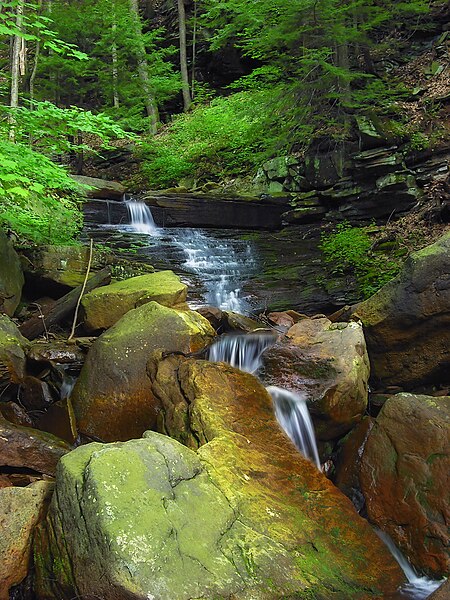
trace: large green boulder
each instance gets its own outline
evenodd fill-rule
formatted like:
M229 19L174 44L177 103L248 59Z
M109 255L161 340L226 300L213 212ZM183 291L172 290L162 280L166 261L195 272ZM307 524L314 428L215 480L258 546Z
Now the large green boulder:
M399 385L404 389L411 389L427 383L450 381L450 355L448 351L450 344L450 232L448 232L435 243L410 255L399 275L367 300L355 306L353 310L363 323L372 370L371 374L377 386Z
M71 397L79 431L92 438L107 441L125 440L140 437L145 430L155 426L158 405L151 391L150 383L146 375L146 364L152 351L156 349L189 353L197 351L212 341L215 333L208 321L195 311L184 311L165 307L155 302L150 302L128 312L113 326L99 337L91 347Z
M450 483L450 397L433 397L403 393L390 397L385 403L368 436L361 460L360 480L369 517L378 527L387 532L416 568L436 577L450 574L450 558L448 550L448 507Z
M0 384L19 383L22 381L25 375L25 369L26 359L25 352L29 345L29 342L21 334L15 323L5 315L0 314Z
M179 277L171 271L158 272L131 278L98 288L85 295L82 300L82 305L84 313L84 326L91 331L109 328L114 324L128 311L151 301L155 301L162 305L172 307L184 303L187 295L187 286L181 282Z
M12 316L20 302L24 278L19 258L6 234L0 228L0 312Z
M91 444L79 448L62 459L58 468L55 495L45 527L41 527L36 550L38 573L38 597L68 599L77 596L127 600L254 599L308 598L314 600L378 598L395 589L402 579L400 569L367 523L356 514L350 502L310 462L300 456L278 426L273 415L270 396L255 378L223 364L214 364L173 355L163 361L150 361L149 369L155 392L163 405L165 428L183 438L193 449L163 435L148 431L143 439L105 445Z

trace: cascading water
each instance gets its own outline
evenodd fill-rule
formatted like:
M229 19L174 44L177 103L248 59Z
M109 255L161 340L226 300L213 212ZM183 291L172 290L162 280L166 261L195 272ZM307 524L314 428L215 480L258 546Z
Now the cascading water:
M275 386L270 386L266 389L270 394L272 398L274 406L275 414L280 425L300 452L321 470L321 466L315 436L314 429L307 406L305 398L297 394Z
M153 218L150 208L143 202L132 200L125 200L130 218L130 223L134 231L138 233L142 233L151 235L155 235L158 230Z
M261 365L261 357L263 352L275 343L277 337L268 331L267 333L243 335L226 335L221 337L213 344L208 348L207 359L213 362L225 362L244 371L251 373L255 373Z
M201 277L206 288L206 302L221 309L242 313L248 312L250 308L246 299L242 296L241 283L244 277L254 272L256 265L250 246L242 240L227 241L218 239L198 230L180 230L177 234L175 240L185 254L187 258L183 266L188 271Z
M317 468L321 469L315 436L314 429L305 400L301 396L275 386L269 386L267 389L272 398L275 414L280 425L301 453L315 464ZM223 336L208 349L207 359L214 362L226 362L244 371L255 373L261 366L261 358L264 351L275 343L277 337L272 332L258 334L234 335Z
M402 586L400 590L402 597L414 600L424 600L446 580L433 580L425 576L420 576L402 553L396 546L390 537L386 533L376 529L376 533L385 544L403 571L408 582Z

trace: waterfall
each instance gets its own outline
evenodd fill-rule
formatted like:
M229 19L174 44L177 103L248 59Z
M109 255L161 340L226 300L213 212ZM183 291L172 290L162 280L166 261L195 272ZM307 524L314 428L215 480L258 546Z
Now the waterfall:
M135 232L153 235L158 232L150 208L143 202L132 200L126 200L126 203L130 218L131 225Z
M425 576L420 576L402 553L396 546L390 536L381 530L375 529L376 533L385 544L403 571L408 582L401 587L401 595L412 600L424 600L446 580L433 580Z
M314 429L307 406L305 398L297 394L275 386L270 386L266 389L272 397L276 417L280 425L300 452L321 470L320 461L315 436Z
M261 365L261 357L263 352L275 343L277 337L273 334L269 332L258 334L247 334L225 335L220 338L208 348L207 359L213 362L226 362L232 366L247 372L252 373L256 372Z
M276 417L280 425L301 453L315 464L317 468L321 469L314 429L305 400L299 395L275 386L269 386L267 390L272 398ZM277 337L272 332L257 334L224 335L208 348L207 359L213 362L225 362L244 371L255 373L260 367L262 363L261 357L264 351L275 343Z

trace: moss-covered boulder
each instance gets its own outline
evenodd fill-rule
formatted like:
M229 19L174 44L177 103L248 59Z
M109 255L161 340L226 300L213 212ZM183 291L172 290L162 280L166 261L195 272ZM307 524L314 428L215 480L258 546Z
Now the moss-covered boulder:
M171 307L179 305L185 302L187 294L187 286L181 282L179 277L171 271L161 271L128 279L98 288L85 295L82 300L82 305L84 313L84 325L90 332L111 327L128 311L149 302L154 301L162 305Z
M0 313L4 313L9 316L13 315L20 301L24 282L24 278L19 258L6 234L0 228Z
M333 323L326 318L305 318L300 320L288 330L286 337L263 354L264 368L263 378L267 384L276 385L305 395L313 418L318 438L322 440L330 440L346 433L361 419L367 407L368 395L369 362L362 327L358 322L342 323Z
M450 232L443 236L435 243L411 255L407 260L400 274L369 299L355 306L354 311L363 323L372 369L372 375L378 386L397 385L408 390L426 383L450 381L450 355L448 351L450 344Z
M450 572L450 558L448 552L448 530L449 512L448 497L450 486L450 397L433 397L403 393L392 397L385 403L370 432L362 458L360 479L370 520L388 534L416 567L438 577Z
M0 489L0 600L9 600L9 588L20 583L28 574L33 532L37 524L44 516L53 487L51 482L39 481L25 487L11 487Z
M79 431L83 434L106 441L125 440L141 436L146 429L154 428L158 406L153 396L146 372L146 364L151 353L156 349L189 353L200 349L211 341L216 334L208 321L194 311L183 311L165 307L155 302L150 302L128 312L113 326L99 337L89 350L87 358L71 397Z
M21 334L14 322L5 315L0 314L0 384L15 383L20 383L23 379L25 375L25 367L26 359L25 352L29 345L29 342Z
M102 598L173 600L203 599L208 600L234 600L298 598L321 600L382 597L403 579L397 565L366 522L357 516L350 502L308 461L301 457L277 425L268 393L254 377L225 365L172 356L160 361L155 356L148 366L155 393L163 404L164 428L190 445L192 450L170 438L149 431L143 439L106 445L92 444L77 449L61 461L57 475L56 491L46 526L41 528L37 546L39 593L46 598L70 599L74 594Z

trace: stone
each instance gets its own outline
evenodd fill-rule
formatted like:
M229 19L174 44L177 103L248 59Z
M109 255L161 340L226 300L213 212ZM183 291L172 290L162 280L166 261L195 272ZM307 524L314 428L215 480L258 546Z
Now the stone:
M266 174L269 180L283 180L288 177L290 168L297 164L298 161L293 157L287 156L280 156L265 162L262 166L263 170Z
M181 282L179 277L171 271L161 271L155 273L134 277L95 289L84 296L81 302L84 314L84 327L91 332L103 329L107 329L113 325L130 310L152 301L157 302L162 305L172 307L185 303L187 292L187 286Z
M372 368L372 377L378 389L391 385L398 385L405 389L412 389L424 384L450 382L450 356L448 350L450 346L450 232L446 232L437 242L411 255L405 262L400 274L371 297L353 308L354 315L362 321Z
M441 586L433 593L428 597L428 600L447 600L450 596L450 579L447 579L447 581L443 582Z
M231 331L250 332L255 330L261 328L261 323L251 318L241 314L230 311L223 311L225 318L225 331Z
M143 439L105 445L91 444L80 447L62 460L58 469L55 495L45 524L38 530L36 554L42 558L37 564L38 597L55 598L78 596L142 600L234 599L238 600L310 597L325 600L332 589L337 598L370 598L394 589L402 578L398 567L366 522L355 514L348 500L310 463L301 457L277 426L267 392L255 378L230 367L174 356L159 362L160 352L148 368L168 415L178 415L184 427L173 432L191 442L193 450L166 436L148 431Z
M25 352L28 347L29 342L21 334L14 322L5 315L0 314L0 384L12 382L17 384L21 382L25 375L25 367L26 361Z
M13 586L19 584L28 574L31 549L31 544L34 528L44 516L53 487L52 482L38 481L26 487L9 487L0 489L0 600L9 600L9 589Z
M306 395L309 408L312 414L317 436L320 440L326 441L334 439L345 434L360 421L367 407L368 393L369 364L363 332L360 323L332 323L325 317L302 319L288 330L285 338L263 354L263 377L266 384L275 385Z
M33 427L33 422L31 418L24 409L23 407L16 403L11 401L5 402L0 402L0 412L6 420L14 424L19 425L26 427Z
M42 411L58 399L53 393L48 383L33 376L27 375L24 378L21 384L20 393L20 402L27 410L34 411Z
M369 435L362 458L360 477L361 485L365 498L369 519L388 534L416 568L438 578L450 572L450 562L448 551L448 531L446 525L450 518L448 499L450 464L450 397L434 397L401 393L388 399L381 410Z
M215 330L219 333L223 331L224 325L224 314L222 310L216 307L212 306L202 306L197 309L196 308L197 312L207 319Z
M36 363L54 363L67 365L74 364L80 364L84 362L85 354L77 345L67 343L62 340L55 340L45 341L39 340L37 341L33 341L30 349L27 354L27 359Z
M85 196L89 198L103 199L122 200L126 189L120 182L77 175L70 175L74 180L83 185L88 186L93 189L85 189Z
M9 316L13 316L21 300L22 289L24 282L24 278L19 258L10 241L2 229L0 229L0 313L4 313Z
M107 441L125 440L141 436L144 431L155 426L158 406L154 399L146 373L146 364L151 352L158 348L168 352L182 352L186 353L198 351L213 340L215 333L208 321L194 311L182 311L165 307L153 301L129 311L114 325L97 339L91 347L71 397L79 432L91 438Z
M23 468L31 469L39 473L54 476L56 468L56 464L63 455L70 451L71 447L67 443L52 435L29 427L25 427L13 424L8 421L2 416L0 416L0 466Z

